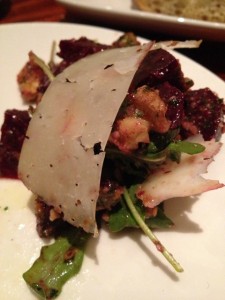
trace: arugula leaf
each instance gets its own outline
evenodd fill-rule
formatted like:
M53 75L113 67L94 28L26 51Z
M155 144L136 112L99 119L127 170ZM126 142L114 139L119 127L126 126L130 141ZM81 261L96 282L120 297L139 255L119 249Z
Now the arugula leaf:
M109 227L110 231L114 232L118 232L123 230L124 229L129 227L132 228L137 228L139 227L133 216L127 206L122 196L120 202L115 209L110 212L109 221ZM131 188L129 189L131 196L133 202L143 219L144 217L144 211L141 205L137 201L137 200L135 196L135 192L136 186L131 186Z
M168 158L179 163L180 162L181 154L184 153L191 155L197 154L203 152L206 148L200 144L187 141L183 141L179 140L180 141L171 141L162 149L155 143L151 141L147 146L144 152L140 153L132 153L126 154L117 149L113 149L107 148L106 150L107 156L120 161L121 164L125 166L124 170L128 170L130 175L137 175L137 178L141 178L143 179L146 173L148 168L152 165L152 166L156 164L162 163Z
M124 199L122 198L119 204L115 209L110 212L109 221L109 229L113 232L117 232L121 231L126 228L140 228L136 221L129 209ZM170 227L174 225L172 221L168 218L160 207L157 208L157 212L156 216L154 216L147 218L145 217L146 213L146 208L142 205L141 201L139 201L135 195L136 185L134 185L129 188L129 194L133 204L141 217L146 223L149 228L166 228Z
M206 148L202 145L198 143L195 143L187 141L177 141L169 144L167 148L168 154L171 160L176 161L179 163L181 157L181 153L185 153L191 155L197 154L203 152L205 149Z
M183 268L182 267L176 260L173 256L160 241L152 231L147 225L137 210L132 200L128 190L125 187L124 192L124 198L129 209L134 218L142 230L155 246L156 248L166 259L177 272L183 272Z
M138 226L136 222L125 205L124 201L122 199L121 201L121 205L118 210L110 214L109 221L109 228L111 232L117 232L121 231L126 228L129 227L133 228L137 228Z
M187 141L175 141L177 142L170 143L168 147L168 150L171 151L176 151L181 152L192 155L200 153L204 151L205 149L206 148L202 145L198 143L195 143Z
M154 144L157 149L157 152L164 151L162 150L166 149L169 144L174 141L179 133L179 129L172 129L174 130L169 130L168 132L160 134L161 133L155 132L150 132L150 141Z
M149 228L154 229L165 228L169 228L173 226L174 225L173 221L166 216L162 208L158 207L156 216L144 219Z
M90 235L86 233L82 230L71 226L63 235L57 238L53 244L42 247L40 255L38 259L34 263L29 270L24 273L23 277L27 284L43 299L55 299L60 293L65 282L78 273L81 267L83 261L84 253L84 248Z
M180 162L181 154L184 153L191 155L197 154L202 152L206 149L205 148L204 146L198 143L195 143L187 141L183 141L179 140L179 141L170 142L167 146L167 147L160 151L156 149L158 149L154 143L152 142L148 145L146 153L142 154L141 156L137 156L137 158L142 159L146 161L153 162L157 162L157 160L162 162L168 158L179 163Z

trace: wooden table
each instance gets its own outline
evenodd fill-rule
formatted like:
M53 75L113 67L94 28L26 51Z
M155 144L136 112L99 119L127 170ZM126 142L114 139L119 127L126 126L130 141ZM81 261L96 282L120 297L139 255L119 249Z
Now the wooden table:
M0 20L0 24L7 23L21 22L36 21L63 21L66 15L66 11L64 7L58 4L53 0L11 0L11 5L9 10L7 14ZM6 1L8 0L3 0Z
M0 19L0 24L17 22L40 21L50 21L63 22L82 23L107 27L124 31L132 30L138 35L142 36L149 39L163 40L170 39L177 39L178 37L149 31L137 30L132 29L128 26L120 24L116 26L111 24L106 21L100 21L96 22L96 20L92 21L89 19L74 13L72 14L66 11L64 7L53 0L11 0L11 6L6 16ZM224 80L225 80L225 42L220 42L204 41L199 49L189 50L182 50L181 52L185 54L201 64L216 74Z

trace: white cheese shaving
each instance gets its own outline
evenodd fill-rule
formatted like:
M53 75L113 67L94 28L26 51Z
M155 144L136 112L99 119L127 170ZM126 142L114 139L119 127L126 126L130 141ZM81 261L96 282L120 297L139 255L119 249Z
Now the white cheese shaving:
M138 46L116 49L112 49L92 55L80 60L66 69L51 83L36 110L30 123L22 150L19 165L19 176L27 187L35 194L41 197L49 205L54 207L57 212L62 212L65 220L77 227L82 227L86 232L96 233L96 224L95 220L96 204L98 198L103 160L105 155L104 150L110 134L112 126L118 111L126 95L133 77L140 63L152 45L147 43L145 46ZM94 154L94 147L97 142L102 151L98 154Z
M142 184L140 184L137 190L137 195L140 200L142 200L144 205L151 208L157 206L163 201L173 198L180 197L185 197L197 195L207 191L223 187L225 185L216 180L206 179L201 175L207 173L207 167L212 162L214 157L220 149L222 144L213 140L209 141L204 141L197 136L197 139L190 139L190 141L197 141L198 137L201 144L205 146L205 150L201 153L192 155L182 153L180 164L168 160L157 168Z

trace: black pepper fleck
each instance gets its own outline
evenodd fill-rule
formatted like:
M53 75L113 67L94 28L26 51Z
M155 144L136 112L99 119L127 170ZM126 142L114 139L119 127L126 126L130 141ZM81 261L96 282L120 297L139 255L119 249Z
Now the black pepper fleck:
M101 147L101 142L97 142L99 143L95 143L93 148L94 152L94 155L98 155L100 152L104 152L103 151Z
M115 64L108 64L110 65L106 65L104 68L104 70L109 68L113 66Z

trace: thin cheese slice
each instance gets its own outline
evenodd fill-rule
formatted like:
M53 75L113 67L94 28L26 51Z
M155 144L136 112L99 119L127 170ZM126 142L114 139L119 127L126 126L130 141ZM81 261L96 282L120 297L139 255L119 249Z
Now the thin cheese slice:
M54 207L58 212L63 213L64 219L75 226L83 228L87 232L96 233L96 224L95 220L96 204L99 194L101 172L105 154L104 150L110 134L113 122L124 99L132 79L140 63L149 50L151 43L144 46L138 46L109 50L89 56L75 63L62 72L50 85L37 108L30 123L22 150L19 165L19 176L27 187L35 194L41 197L49 205ZM95 145L102 151L95 152Z
M205 146L205 150L199 154L191 155L182 153L180 164L169 160L160 166L141 184L139 186L137 190L137 196L143 203L147 207L151 208L157 206L163 201L173 198L182 197L187 197L201 194L207 191L224 187L224 185L217 180L206 179L201 175L207 173L208 166L219 151L222 145L222 144L213 140L209 141L204 141L198 136L189 140L199 142Z

